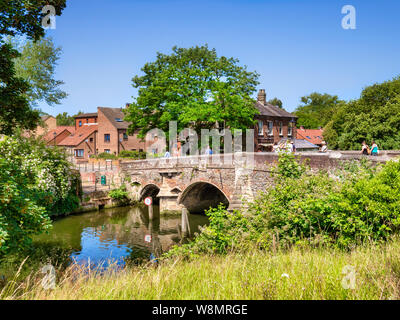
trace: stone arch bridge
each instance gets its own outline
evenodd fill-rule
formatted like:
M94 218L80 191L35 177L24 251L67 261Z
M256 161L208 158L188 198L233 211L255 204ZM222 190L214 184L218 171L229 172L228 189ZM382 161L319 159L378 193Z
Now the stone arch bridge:
M128 183L131 193L136 200L142 200L146 197L152 197L156 203L159 202L160 212L171 211L179 211L183 208L187 208L190 213L201 213L205 210L222 203L230 210L239 209L243 207L247 201L251 201L259 191L265 190L272 184L271 167L278 161L278 155L271 153L237 153L229 154L195 156L189 156L177 158L164 158L129 161L123 161L120 165L121 175ZM324 154L314 153L304 153L299 156L302 161L307 161L312 170L330 170L341 167L347 161L361 158L359 154L352 153L333 152ZM386 156L375 158L371 157L371 161L380 162L385 161L391 156Z

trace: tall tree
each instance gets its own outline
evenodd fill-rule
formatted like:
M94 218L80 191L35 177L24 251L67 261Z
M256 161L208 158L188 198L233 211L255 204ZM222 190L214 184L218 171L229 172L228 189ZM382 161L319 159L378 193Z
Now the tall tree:
M351 101L347 103L341 103L324 130L324 137L332 148L346 150L359 150L364 139L370 146L373 139L381 149L400 149L400 76L392 80L367 87L363 90L359 99Z
M298 106L294 112L298 117L297 126L303 126L309 129L316 129L320 127L323 127L330 121L333 114L337 108L338 104L341 103L337 96L333 96L328 94L322 94L314 92L307 96L301 98L302 105Z
M177 121L179 130L189 126L197 131L203 128L212 128L218 123L230 128L245 129L254 124L254 115L258 113L250 96L255 92L259 75L255 72L248 72L246 66L240 66L237 59L218 56L215 49L210 49L206 45L187 48L173 47L170 55L157 53L157 61L146 63L142 69L144 75L133 77L133 86L138 89L138 97L128 108L126 112L126 120L132 123L129 128L131 133L139 128L141 137L152 128L158 128L167 132L169 121Z
M275 98L272 99L268 101L268 103L273 105L276 106L277 106L282 109L283 107L283 102L279 99L275 97Z
M56 14L60 15L65 6L65 0L8 0L0 2L0 133L5 134L11 134L17 126L27 129L33 129L39 121L39 116L37 111L35 111L30 107L27 95L30 90L28 82L17 76L14 64L14 59L18 58L19 54L9 43L5 43L4 36L13 36L24 35L31 39L37 40L44 35L45 30L42 25L42 20L45 15L41 12L44 5L53 5L56 10Z
M16 40L12 41L14 47L21 53L20 56L15 59L16 76L27 81L30 86L30 88L27 93L31 105L36 106L38 101L44 101L49 105L60 104L62 99L66 98L67 94L59 88L65 82L54 79L55 69L62 50L61 47L56 47L51 38L42 38L37 41L20 41Z
M56 116L57 125L60 126L74 126L75 124L75 120L74 116L71 116L66 112L62 113L61 113ZM84 112L80 111L76 114L79 115L83 113Z

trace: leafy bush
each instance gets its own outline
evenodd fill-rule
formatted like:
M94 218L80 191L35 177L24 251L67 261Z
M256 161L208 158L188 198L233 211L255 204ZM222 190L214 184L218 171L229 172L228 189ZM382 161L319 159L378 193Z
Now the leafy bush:
M110 191L109 194L110 197L114 200L118 200L123 202L128 201L129 197L129 194L125 185L123 185L118 188Z
M46 193L32 187L29 182L29 179L17 165L4 159L0 158L0 230L0 257L6 253L13 251L18 251L27 247L31 242L30 237L35 234L42 232L49 229L51 225L49 217L47 216L45 207L38 205L38 199L46 195Z
M52 147L47 147L44 142L33 139L27 139L20 136L3 136L0 141L0 164L1 168L0 181L0 253L5 253L22 249L28 245L32 235L48 230L50 223L49 216L75 209L79 205L76 193L79 177L71 168L64 150Z
M124 150L119 153L119 157L122 158L139 159L146 159L146 153L144 152L136 151Z
M119 159L117 158L119 157L114 154L104 152L97 155L94 155L93 158L98 159L105 159L114 160Z

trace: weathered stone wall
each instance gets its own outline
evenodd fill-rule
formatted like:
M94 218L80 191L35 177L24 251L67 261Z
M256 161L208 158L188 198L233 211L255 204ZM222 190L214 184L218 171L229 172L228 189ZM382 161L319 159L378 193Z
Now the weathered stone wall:
M192 156L179 158L139 160L135 161L124 161L120 163L121 175L130 182L130 191L139 201L148 196L159 198L160 204L160 211L171 210L180 210L183 206L194 212L215 205L216 201L225 202L220 200L225 198L230 210L242 208L243 200L252 200L259 191L264 191L272 185L271 168L278 162L278 155L273 153L239 153L234 155ZM332 170L342 167L345 162L362 159L362 155L333 152L325 154L313 153L304 153L299 155L299 159L308 163L312 170ZM374 162L384 162L392 157L388 155L378 157L367 157Z

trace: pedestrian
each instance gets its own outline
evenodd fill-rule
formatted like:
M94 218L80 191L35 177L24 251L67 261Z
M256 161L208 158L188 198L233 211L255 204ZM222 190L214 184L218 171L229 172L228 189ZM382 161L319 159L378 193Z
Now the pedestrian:
M363 155L368 155L370 154L370 150L368 144L367 146L366 141L363 141L362 144L362 149L360 153Z
M376 141L372 141L371 151L371 155L374 156L378 156L379 154L379 149L376 143L374 142Z
M328 152L327 151L327 146L325 141L323 141L322 143L321 150L320 148L319 152L324 153Z
M169 151L167 150L165 153L164 157L166 158L170 158L170 156L171 156Z
M212 155L212 153L213 155L212 150L208 144L205 151L205 155Z

